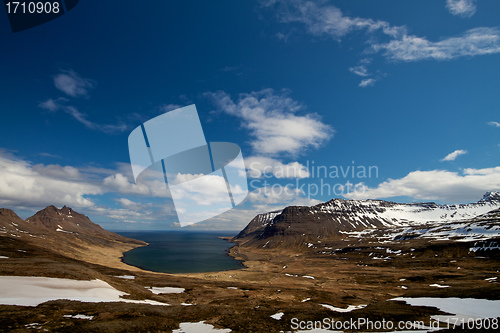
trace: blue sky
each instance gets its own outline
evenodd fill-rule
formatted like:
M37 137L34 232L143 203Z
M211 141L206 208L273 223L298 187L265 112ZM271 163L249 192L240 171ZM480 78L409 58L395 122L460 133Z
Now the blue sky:
M0 136L0 206L14 209L25 217L50 204L71 206L105 227L116 230L169 228L177 225L172 199L155 196L134 182L130 167L127 139L130 132L145 121L177 107L196 104L207 141L228 141L239 144L247 164L250 194L242 205L195 228L242 229L255 214L294 205L310 205L338 197L359 199L376 198L405 202L420 201L451 203L478 201L485 191L500 190L500 4L497 0L339 1L270 0L266 1L110 1L82 0L72 11L50 22L15 34L11 32L5 12L0 14L0 73L0 111L4 120ZM319 167L328 169L328 176L313 174ZM371 168L372 176L357 172Z

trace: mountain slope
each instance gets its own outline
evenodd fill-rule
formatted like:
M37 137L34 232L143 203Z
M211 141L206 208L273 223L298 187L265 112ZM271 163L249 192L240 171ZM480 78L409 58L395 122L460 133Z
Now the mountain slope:
M76 238L94 245L102 245L106 246L117 242L143 245L144 242L135 240L121 236L113 232L107 231L97 224L93 223L87 216L76 212L70 208L65 206L59 209L54 206L49 206L26 219L26 223L50 232L57 232L60 236L67 235L65 236L73 235L71 237Z
M317 242L326 237L331 238L339 237L346 232L351 232L374 228L388 228L415 227L420 229L426 226L432 226L461 221L467 221L500 207L500 192L488 192L476 203L453 205L440 205L433 203L415 203L405 204L376 200L352 200L334 199L328 202L309 207L287 207L282 211L257 215L242 232L233 239L246 246L267 248L282 247L295 247Z
M8 209L0 208L0 236L15 238L31 243L69 257L94 263L109 265L111 262L115 267L124 266L119 259L124 252L140 246L146 246L146 242L128 238L106 230L91 221L87 216L78 213L66 206L60 209L53 206L49 206L23 221L14 211Z
M423 238L435 240L450 240L467 242L472 241L481 241L490 239L496 237L500 237L500 209L496 209L494 210L476 217L467 221L453 222L441 224L436 226L421 228L408 228L399 234L395 235L395 239L402 240L416 238Z

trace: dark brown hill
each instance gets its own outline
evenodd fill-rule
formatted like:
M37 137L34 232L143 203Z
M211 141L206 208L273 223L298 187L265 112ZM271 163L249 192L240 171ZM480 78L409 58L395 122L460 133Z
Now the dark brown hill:
M107 231L97 224L93 223L88 217L73 210L69 207L64 206L61 210L54 206L49 206L25 220L27 223L47 232L56 232L60 236L64 236L67 238L77 238L94 245L112 245L113 242L120 242L140 245L144 245L144 242L124 237L113 232Z
M49 206L23 221L13 210L0 208L0 236L20 239L69 257L94 263L121 266L119 259L125 251L141 246L148 245L145 242L125 237L106 230L94 223L86 216L75 211L69 207L58 208L54 206Z

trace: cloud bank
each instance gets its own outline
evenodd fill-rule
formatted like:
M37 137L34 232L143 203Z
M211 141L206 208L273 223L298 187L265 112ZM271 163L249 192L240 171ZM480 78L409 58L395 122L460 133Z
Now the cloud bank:
M314 113L300 115L296 114L305 108L302 104L283 94L277 94L273 89L265 89L260 91L240 94L237 100L233 100L229 94L223 91L205 93L205 97L210 98L217 107L219 112L223 112L238 117L241 121L241 125L249 131L252 138L250 144L257 155L271 156L282 155L298 155L311 148L317 148L331 138L334 132L330 126L322 122L318 115Z
M407 196L419 200L438 200L450 203L461 203L477 201L486 191L496 191L500 190L500 167L476 169L469 168L458 172L452 172L444 170L418 171L411 172L403 178L397 179L390 179L373 188L367 187L359 183L359 189L355 192L344 195L348 198L357 199L381 199L402 196Z

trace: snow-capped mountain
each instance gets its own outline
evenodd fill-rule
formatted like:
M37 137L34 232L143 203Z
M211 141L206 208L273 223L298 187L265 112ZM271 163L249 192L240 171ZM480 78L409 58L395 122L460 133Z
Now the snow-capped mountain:
M479 202L466 204L444 205L433 203L398 203L379 200L350 200L336 199L310 207L288 207L283 210L257 215L249 224L235 239L244 240L248 245L266 243L269 239L270 247L274 243L284 243L288 245L301 244L312 241L349 232L373 228L390 228L413 227L420 229L426 226L433 227L454 222L467 221L496 209L500 208L500 192L487 192Z
M416 238L423 238L437 240L451 240L465 242L486 240L495 237L500 237L500 209L497 209L481 215L469 220L439 224L435 226L415 228L414 227L404 228L404 230L394 235L395 240L402 240Z

